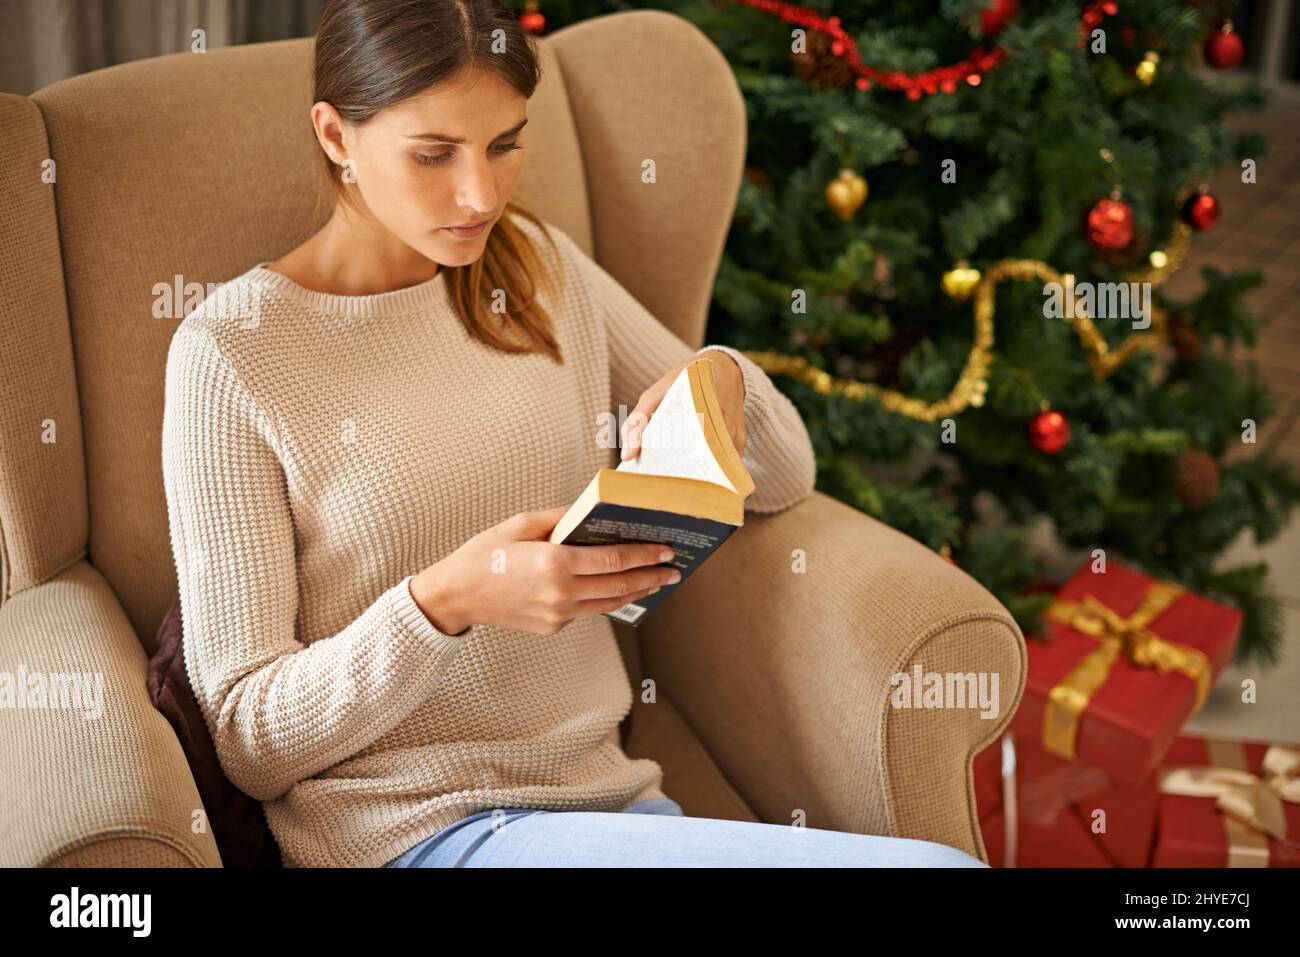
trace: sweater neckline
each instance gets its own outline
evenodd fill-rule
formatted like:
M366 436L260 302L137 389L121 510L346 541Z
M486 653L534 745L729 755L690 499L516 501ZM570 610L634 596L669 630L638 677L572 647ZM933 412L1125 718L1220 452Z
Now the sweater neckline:
M282 273L267 268L270 261L263 261L256 264L250 271L251 277L291 300L309 308L329 313L360 317L391 315L428 307L438 300L442 292L447 267L440 265L434 277L414 285L386 292L364 295L346 295L320 292L308 289Z

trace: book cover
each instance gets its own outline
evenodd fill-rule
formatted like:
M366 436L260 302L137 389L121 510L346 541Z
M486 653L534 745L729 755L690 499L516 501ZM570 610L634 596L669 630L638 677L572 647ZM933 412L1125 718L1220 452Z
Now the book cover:
M664 584L659 591L606 613L606 617L635 626L650 611L662 602L687 580L691 573L739 527L725 522L662 510L641 508L611 503L596 503L564 540L564 544L587 545L644 542L666 543L674 550L674 558L670 563L683 577L676 584Z
M550 537L551 542L583 546L649 542L667 544L676 554L671 564L682 574L679 582L662 586L658 592L605 613L608 618L634 626L689 579L690 575L744 523L744 501L755 486L728 432L715 391L710 360L703 356L684 367L664 396L642 432L639 458L622 461L618 467L601 469L555 527Z

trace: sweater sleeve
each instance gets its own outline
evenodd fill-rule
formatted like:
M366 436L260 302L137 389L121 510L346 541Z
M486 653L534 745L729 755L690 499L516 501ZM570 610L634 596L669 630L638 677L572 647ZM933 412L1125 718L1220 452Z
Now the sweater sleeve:
M741 369L745 392L744 409L746 444L742 459L754 482L756 490L746 499L745 510L761 513L781 511L807 498L815 488L816 462L809 434L796 408L756 363L739 351L723 345L708 345L694 351L643 307L626 289L588 256L565 233L556 229L568 260L580 274L597 311L603 316L607 331L612 399L616 414L620 405L633 409L644 391L673 367L709 350L720 350L734 359Z
M224 771L235 786L258 800L274 800L293 786L367 747L394 727L429 695L475 626L455 636L439 632L412 600L408 577L392 585L340 632L305 645L295 638L298 600L294 529L276 429L206 330L181 326L172 342L166 366L162 458L172 549L178 577L186 670Z

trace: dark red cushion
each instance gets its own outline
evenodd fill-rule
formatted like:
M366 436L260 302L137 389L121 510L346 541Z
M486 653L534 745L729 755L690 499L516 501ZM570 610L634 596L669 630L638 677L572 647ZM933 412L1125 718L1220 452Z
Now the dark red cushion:
M226 777L186 673L182 642L182 626L179 599L175 596L159 628L157 649L149 664L148 687L153 705L168 719L180 742L190 767L224 866L229 867L283 867L280 851L270 831L260 802L236 788Z

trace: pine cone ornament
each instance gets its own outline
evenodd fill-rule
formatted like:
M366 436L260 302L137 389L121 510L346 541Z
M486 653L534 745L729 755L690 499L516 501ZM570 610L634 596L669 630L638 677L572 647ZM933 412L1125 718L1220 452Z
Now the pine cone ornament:
M807 52L801 54L791 53L790 58L793 63L796 75L813 86L829 89L844 89L854 82L856 74L844 58L834 55L831 49L832 38L826 34L815 30L808 30L807 35Z
M773 186L771 178L765 171L757 167L751 166L746 166L744 177L762 191L770 195L773 193Z
M928 336L916 326L906 326L897 330L891 338L879 346L874 357L874 368L869 377L878 384L887 387L897 387L900 383L899 371L902 362L908 352L921 341Z
M1220 482L1220 472L1218 464L1212 456L1203 450L1195 449L1187 449L1179 454L1176 463L1176 496L1183 506L1190 509L1197 509L1204 505L1218 489Z
M1171 345L1179 359L1187 363L1195 362L1200 356L1202 349L1202 343L1194 327L1187 319L1180 315L1174 315L1169 318L1167 325L1168 338Z

